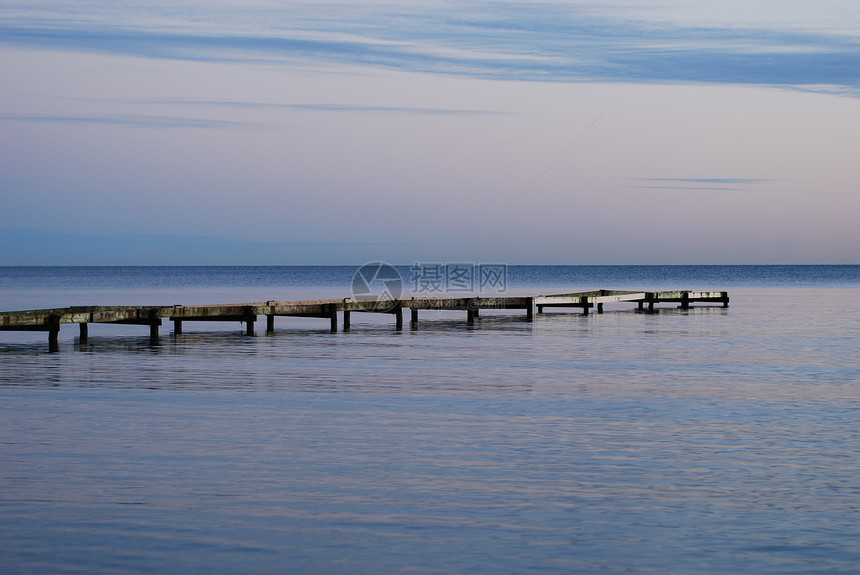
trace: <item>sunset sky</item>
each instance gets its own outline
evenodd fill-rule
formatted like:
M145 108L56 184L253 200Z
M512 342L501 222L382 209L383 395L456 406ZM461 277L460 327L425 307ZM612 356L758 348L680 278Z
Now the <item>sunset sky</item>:
M860 263L860 4L852 1L721 1L428 2L0 1L0 265L226 264L285 265L438 262L496 262L514 264L673 264Z

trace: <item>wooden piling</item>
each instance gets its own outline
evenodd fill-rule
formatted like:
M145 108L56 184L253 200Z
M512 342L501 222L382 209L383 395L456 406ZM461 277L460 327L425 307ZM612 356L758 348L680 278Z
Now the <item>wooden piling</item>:
M58 337L60 329L60 315L51 315L48 319L47 324L49 335L49 352L54 353L59 351Z
M338 330L337 319L337 306L334 304L328 304L328 314L330 321L330 331L335 334Z
M161 324L161 320L158 316L158 309L150 309L147 313L148 323L150 327L150 343L154 345L158 343L159 337L159 327Z
M84 322L80 324L80 336L79 340L81 344L86 344L88 340L88 324Z
M243 311L244 313L244 320L243 320L246 324L246 335L251 336L255 335L255 329L256 315L253 310L252 306L245 306Z
M267 320L266 327L266 332L267 334L271 334L275 332L274 324L275 316L271 314L270 314L266 316Z

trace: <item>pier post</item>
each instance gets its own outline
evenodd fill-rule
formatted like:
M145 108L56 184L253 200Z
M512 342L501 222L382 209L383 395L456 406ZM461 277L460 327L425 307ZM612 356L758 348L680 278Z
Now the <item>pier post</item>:
M88 339L88 324L84 322L80 324L80 344L86 344Z
M173 319L174 329L174 335L181 335L182 333L182 320L177 319Z
M275 316L270 314L269 314L265 317L267 318L266 329L266 334L270 334L274 332L274 326Z
M602 314L604 311L603 307L603 303L602 302L597 304L597 312L598 314Z
M470 324L474 324L476 315L474 310L468 307L467 312L467 324L472 325Z
M343 312L343 330L348 332L351 328L351 312L345 309Z
M330 320L330 330L332 333L336 333L338 329L337 324L337 308L335 304L328 304L328 313Z
M396 330L402 330L403 326L403 322L402 303L399 301L397 301L396 306L393 312L395 316L396 322Z
M159 336L159 327L161 324L161 319L158 318L158 309L149 309L147 313L147 322L150 328L150 343L154 345L158 344Z
M539 314L543 314L543 310L544 306L542 305L537 305L537 313Z
M526 317L529 321L533 320L534 309L534 298L529 298L528 303L526 309Z
M474 298L467 301L467 324L473 324L476 318L480 318L479 311L479 300Z
M582 305L583 311L583 315L589 315L589 307L590 305L586 296L584 296L580 298L580 302Z
M689 292L683 292L681 299L681 306L680 304L681 309L688 310L689 308Z
M246 306L243 311L244 311L244 320L246 324L246 335L253 336L255 332L255 328L256 316L253 312L253 308Z
M410 322L412 326L413 327L417 326L419 319L418 309L415 307L411 307L411 322Z
M49 335L49 352L54 353L59 351L58 336L60 329L60 316L56 315L50 315L47 322Z

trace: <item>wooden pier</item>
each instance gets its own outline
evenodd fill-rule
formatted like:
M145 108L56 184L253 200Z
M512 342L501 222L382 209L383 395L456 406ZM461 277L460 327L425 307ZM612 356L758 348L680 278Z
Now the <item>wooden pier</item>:
M657 304L676 303L684 310L694 303L716 303L728 308L729 297L727 292L663 291L659 292L598 290L594 291L542 296L480 297L415 297L383 300L350 298L335 300L279 301L239 304L188 306L83 306L53 309L0 312L0 331L39 331L48 333L50 351L58 351L58 335L62 324L79 324L81 344L87 341L89 324L124 324L149 326L151 342L157 343L163 319L174 323L174 334L181 334L183 322L220 321L236 321L244 323L247 335L253 335L258 316L267 316L266 332L274 332L274 317L281 316L321 318L329 320L332 333L338 331L338 312L342 318L344 331L349 331L352 313L382 313L394 316L396 329L402 329L404 309L410 310L410 324L417 327L420 310L445 310L466 312L466 323L473 324L483 310L524 309L527 319L532 319L536 309L539 315L546 308L579 308L584 315L595 309L602 314L606 303L635 303L639 311L654 312Z

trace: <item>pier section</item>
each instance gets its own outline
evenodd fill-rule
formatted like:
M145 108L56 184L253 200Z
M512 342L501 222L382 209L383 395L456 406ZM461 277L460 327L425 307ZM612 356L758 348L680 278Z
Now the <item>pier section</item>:
M593 309L602 314L606 303L635 303L638 310L654 312L656 304L677 303L683 310L695 303L716 303L728 308L729 297L726 291L706 292L684 290L654 292L638 291L598 290L594 291L540 296L482 297L416 297L396 299L363 299L349 298L334 300L271 301L252 303L190 306L178 305L158 307L114 306L82 306L52 309L0 312L0 331L47 331L50 351L58 351L58 335L62 324L79 324L81 342L86 342L89 334L88 324L95 323L141 325L149 327L151 342L156 343L159 337L159 329L164 319L173 322L175 335L182 334L183 323L222 321L244 323L246 335L254 335L257 318L262 315L267 317L266 333L274 332L274 318L278 316L328 319L332 333L338 331L338 312L342 314L344 331L351 330L351 313L379 313L393 315L396 329L402 329L404 309L410 310L410 323L414 328L418 323L420 310L465 311L467 324L474 324L482 311L518 309L524 310L527 318L532 320L534 312L543 313L545 308L578 308L586 315Z

